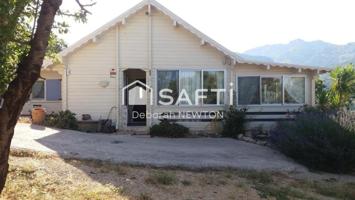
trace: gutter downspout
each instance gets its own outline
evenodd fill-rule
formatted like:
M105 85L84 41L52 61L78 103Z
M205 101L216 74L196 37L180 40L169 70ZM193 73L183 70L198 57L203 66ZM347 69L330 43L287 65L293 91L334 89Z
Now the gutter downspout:
M64 105L65 109L63 110L67 110L69 109L68 102L68 95L69 97L68 92L68 76L70 72L69 69L67 61L68 60L63 57L64 70L65 82L65 107Z
M148 71L149 75L148 76L150 80L149 81L150 87L153 88L152 77L153 66L153 61L152 40L152 7L150 1L147 2L149 2L148 7L148 58L148 66L149 70ZM149 106L149 112L152 113L154 112L153 105L153 98L149 98L149 104L146 106ZM150 90L150 95L148 96L153 97L154 95L154 89ZM152 120L154 119L150 119L148 124L147 124L149 128L152 124Z
M119 44L120 46L119 37L119 26L117 23L116 30L116 51L115 55L116 69L116 80L115 78L116 86L115 94L116 106L116 129L117 131L120 127L119 126L120 119L119 119L121 115L120 112L121 108L120 104L120 100L119 96L121 92L119 91L120 87L120 79L119 79L121 71L119 68L120 68L120 53Z

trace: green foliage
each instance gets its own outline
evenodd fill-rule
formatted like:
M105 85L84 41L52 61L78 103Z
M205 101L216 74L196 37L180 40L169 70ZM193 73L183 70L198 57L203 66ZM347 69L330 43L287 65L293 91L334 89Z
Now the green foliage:
M331 172L342 173L353 172L355 168L355 113L347 111L337 112L325 112L315 108L309 109L295 117L295 122L281 122L275 130L271 132L270 140L281 152L310 168L313 169Z
M22 59L27 55L30 49L31 42L30 42L34 35L36 28L36 24L40 11L39 10L43 0L6 0L0 2L0 96L5 92L10 82L15 78L18 65ZM67 18L61 18L55 22L53 28L53 32L51 33L46 54L46 58L54 61L54 63L59 61L57 55L66 45L63 40L58 37L59 34L67 33L69 25L64 21L69 19ZM89 12L83 7L93 5L95 4L84 4L79 11L62 11L58 12L58 16L65 16L74 17L75 20L81 22L86 22L86 16Z
M153 125L150 129L150 136L153 137L157 136L158 137L164 137L177 138L186 137L189 133L189 129L183 126L176 123L170 123L168 120L164 119L164 120L160 122L160 124Z
M323 81L324 80L317 79L315 83L316 83L315 87L316 91L315 93L316 97L316 102L318 106L322 109L326 109L330 104L329 92L328 91Z
M178 181L178 180L175 174L167 172L156 172L152 174L151 174L146 180L147 183L155 185L173 185L177 183Z
M246 117L246 113L247 109L246 108L238 109L232 106L231 106L229 110L226 112L225 112L223 120L223 127L222 136L226 137L237 138L239 134L244 134L245 132Z
M316 102L320 108L324 109L335 108L341 108L345 107L350 108L352 103L351 98L355 96L355 66L351 64L343 67L338 67L331 72L330 77L332 78L332 82L331 87L327 89L322 80L316 80Z
M340 107L349 106L350 100L350 99L354 94L355 96L355 66L351 64L344 67L338 67L330 73L330 77L334 80L333 81L331 88L331 95L333 95L333 99L332 100L334 105L338 107Z
M12 74L14 73L14 67L17 63L16 61L23 48L20 50L16 50L16 46L14 42L21 34L21 30L22 26L17 25L22 21L23 12L26 6L31 0L9 0L7 1L1 1L0 4L0 96L4 91L8 84L13 78Z
M58 113L53 113L49 115L47 115L44 123L45 125L46 126L64 129L78 130L78 122L75 116L77 114L75 114L68 110L65 111L61 111Z

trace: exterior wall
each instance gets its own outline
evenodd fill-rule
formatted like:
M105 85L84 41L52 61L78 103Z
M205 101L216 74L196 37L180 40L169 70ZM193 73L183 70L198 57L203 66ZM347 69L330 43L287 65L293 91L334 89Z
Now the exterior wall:
M44 108L45 108L47 113L56 112L62 110L62 102L60 101L56 101L38 100L34 100L30 99L24 106L22 110L21 115L30 115L31 113L32 108L35 106L40 106ZM42 77L48 80L55 79L62 79L62 76L56 71L46 70L42 70L41 73L41 77Z
M153 58L152 63L153 67L157 68L164 67L173 67L178 66L182 68L187 67L202 67L200 68L209 67L218 67L223 66L224 56L214 48L207 44L201 46L201 40L190 32L180 25L174 26L172 19L158 11L153 9L152 16L152 54Z
M64 89L68 90L64 94L66 95L65 100L63 103L63 108L68 109L77 114L77 118L81 119L82 114L90 114L94 120L106 119L111 108L116 106L115 100L116 88L116 79L110 77L110 70L116 68L116 54L117 50L116 45L116 29L114 28L109 30L104 34L97 38L96 42L90 42L85 46L66 57L64 61L67 68L67 75L64 80ZM111 118L115 119L115 111L111 117ZM99 86L102 84L108 84L106 87ZM67 82L68 86L65 85Z
M149 64L148 61L149 39L149 35L148 31L149 27L148 25L149 17L145 13L145 8L139 12L126 19L126 24L119 26L119 30L118 35L119 40L118 44L119 58L118 58L121 68L147 68Z

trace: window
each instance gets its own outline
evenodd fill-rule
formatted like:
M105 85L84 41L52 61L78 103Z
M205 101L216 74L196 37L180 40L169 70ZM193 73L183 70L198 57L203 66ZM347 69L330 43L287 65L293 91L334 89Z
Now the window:
M46 80L46 100L51 101L56 101L61 100L61 80Z
M174 100L172 104L176 104L180 92L184 89L186 92L193 105L204 104L212 104L217 105L217 91L210 91L216 89L225 89L224 78L224 71L213 71L191 70L158 70L157 73L157 86L158 104L161 105L161 102L168 103L170 99L166 98L162 98L159 94L162 89L170 89L174 92L171 94L165 93L163 94L172 96ZM204 94L207 98L206 97L202 103L202 97L200 102L195 102L196 94L196 89L203 89L201 88L209 90ZM220 99L219 100L219 104L224 104L224 92L219 92ZM188 101L179 101L180 105L188 105Z
M239 77L238 80L238 103L241 105L260 104L260 77L256 76L254 77L250 76L252 77Z
M281 78L267 77L262 77L261 80L261 88L262 94L261 92L262 98L262 104L281 104L282 102L282 83Z
M303 77L285 77L284 80L284 102L287 104L304 104L305 102L305 78Z
M61 80L57 79L52 79L54 80L40 80L36 81L32 88L32 93L31 98L37 100L57 101L61 100Z
M174 100L173 99L173 104L175 104L178 98L179 88L179 71L177 70L172 70L168 71L158 71L157 75L157 79L158 97L158 104L159 102L160 101L165 102L169 102L169 100L164 98L164 99L161 98L159 94L159 92L163 89L170 89L172 90L172 94L165 94L172 96Z
M218 103L217 102L217 95L218 95L216 91L211 91L214 89L224 89L224 71L203 71L203 89L207 89L208 91L204 94L208 97L204 99L204 104L224 104L224 92L220 93L220 98Z
M195 102L195 93L197 89L201 89L201 71L186 70L182 70L181 72L180 70L180 92L184 89L186 92L191 101L192 104L197 105L199 104L199 102ZM188 105L188 102L181 102L182 105Z
M45 81L43 80L39 80L35 82L32 88L32 99L45 99Z
M277 104L305 104L305 77L289 76L271 77L249 76L245 77L238 77L237 81L238 87L238 105L242 105Z

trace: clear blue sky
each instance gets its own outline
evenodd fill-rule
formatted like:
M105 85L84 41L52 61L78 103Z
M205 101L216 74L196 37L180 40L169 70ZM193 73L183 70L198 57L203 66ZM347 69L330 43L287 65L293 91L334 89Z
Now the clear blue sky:
M313 40L322 40L337 44L345 44L349 42L355 42L355 29L354 20L355 0L157 0L162 4L189 23L198 29L211 37L231 50L241 52L262 45L280 43L285 43L298 38L308 41ZM73 43L125 11L141 1L139 0L96 0L97 5L88 9L93 13L89 18L88 23L84 24L71 23L70 33L63 37L68 44ZM77 6L74 0L64 0L63 8L72 8Z

